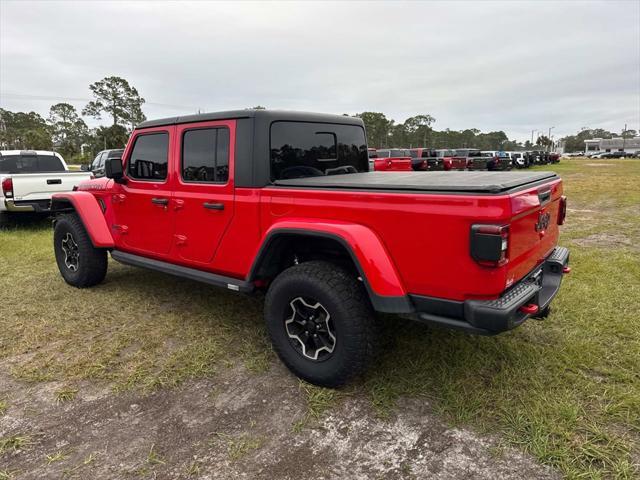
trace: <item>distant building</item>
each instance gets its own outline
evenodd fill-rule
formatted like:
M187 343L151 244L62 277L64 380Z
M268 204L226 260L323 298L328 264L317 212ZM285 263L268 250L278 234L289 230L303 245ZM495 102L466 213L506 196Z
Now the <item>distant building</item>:
M609 139L604 139L598 138L585 140L585 153L626 151L628 153L635 153L640 151L640 136L636 137L623 139L621 137Z

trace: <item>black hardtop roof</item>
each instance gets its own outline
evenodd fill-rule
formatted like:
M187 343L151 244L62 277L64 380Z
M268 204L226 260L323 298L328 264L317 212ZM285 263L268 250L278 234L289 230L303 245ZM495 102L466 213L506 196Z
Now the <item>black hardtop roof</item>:
M188 123L202 122L206 121L251 118L258 118L269 121L300 121L326 123L337 123L358 125L362 126L363 122L360 118L342 115L280 110L247 109L243 110L236 110L196 114L184 116L163 118L154 120L148 120L139 124L136 129Z

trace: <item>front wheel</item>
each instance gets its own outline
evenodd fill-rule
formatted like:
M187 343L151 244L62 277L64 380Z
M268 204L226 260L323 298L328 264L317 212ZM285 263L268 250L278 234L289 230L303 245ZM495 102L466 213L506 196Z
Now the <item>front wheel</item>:
M91 287L103 281L107 271L107 252L103 249L98 249L94 247L78 215L74 213L60 216L56 222L54 233L54 250L57 264L60 272L67 284L80 288Z
M374 315L364 287L353 274L339 266L324 261L310 261L287 269L276 278L267 292L265 306L265 317L269 334L275 351L286 366L299 377L313 384L328 387L338 387L364 372L373 356L376 332Z

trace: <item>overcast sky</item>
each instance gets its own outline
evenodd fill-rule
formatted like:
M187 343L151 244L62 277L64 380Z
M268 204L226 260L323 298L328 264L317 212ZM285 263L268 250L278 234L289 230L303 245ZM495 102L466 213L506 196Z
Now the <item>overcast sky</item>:
M150 118L255 106L336 113L379 111L398 121L422 112L436 117L435 128L503 130L512 138L528 140L533 129L546 132L553 125L555 137L572 133L583 127L604 128L619 132L627 122L629 128L640 129L640 1L408 2L191 3L135 2L39 2L0 0L0 107L11 110L34 110L45 116L51 104L65 100L81 109L91 97L87 85L110 74L125 77L147 101L143 111ZM101 122L85 119L93 127Z

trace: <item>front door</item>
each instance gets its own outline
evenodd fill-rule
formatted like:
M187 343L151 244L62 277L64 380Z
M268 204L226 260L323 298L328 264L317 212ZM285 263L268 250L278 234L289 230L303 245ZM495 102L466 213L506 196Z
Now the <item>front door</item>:
M115 223L112 227L118 248L139 254L160 257L168 256L172 244L173 236L173 211L170 207L172 195L171 190L170 155L172 143L172 137L175 127L166 127L161 129L147 130L136 133L131 142L132 147L125 153L125 172L126 184L122 184L112 199Z
M197 264L193 266L211 265L220 242L234 214L234 186L233 179L234 165L235 121L214 121L205 123L178 125L176 132L176 138L179 145L175 150L176 159L174 177L174 196L172 205L175 210L175 259L182 263Z

